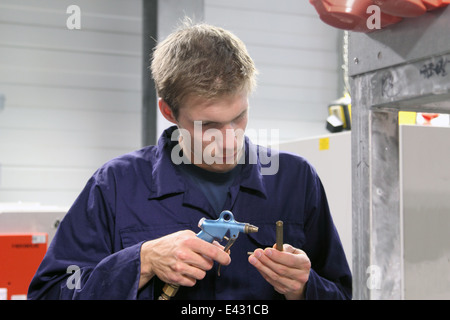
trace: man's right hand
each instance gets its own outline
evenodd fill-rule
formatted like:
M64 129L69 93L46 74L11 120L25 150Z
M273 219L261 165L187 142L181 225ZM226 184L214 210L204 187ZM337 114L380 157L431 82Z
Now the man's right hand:
M139 285L139 290L155 275L164 282L184 286L194 286L197 280L202 280L205 276L207 271L213 267L213 262L216 261L222 265L228 265L231 261L229 254L223 251L223 247L218 244L211 244L197 237L195 233L189 230L184 230L154 240L148 241L143 243L140 254L141 262L141 271Z

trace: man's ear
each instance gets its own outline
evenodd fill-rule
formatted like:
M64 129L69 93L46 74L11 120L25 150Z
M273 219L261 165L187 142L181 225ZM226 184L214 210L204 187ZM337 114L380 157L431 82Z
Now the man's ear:
M174 116L171 108L170 107L163 99L159 98L158 103L160 111L164 117L166 119L171 122L175 124L177 124L177 121Z

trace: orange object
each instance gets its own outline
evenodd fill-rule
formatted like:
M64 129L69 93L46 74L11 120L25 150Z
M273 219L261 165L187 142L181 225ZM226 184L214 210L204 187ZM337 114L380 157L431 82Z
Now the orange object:
M450 0L356 0L310 0L310 2L316 9L322 21L331 26L341 29L360 32L371 32L377 29L380 29L400 21L404 18L416 17L422 15L428 11L434 10L449 5ZM377 28L373 28L368 24L371 19L371 6L378 6L378 16L379 24Z
M433 120L433 119L438 117L440 115L437 113L422 113L422 116L425 120L424 125L431 125L431 120Z
M450 2L450 0L422 0L422 1L425 5L426 6L428 11L429 11L442 7L447 6Z
M310 2L316 9L322 21L334 27L347 30L362 32L369 32L373 31L366 26L371 13L367 13L369 7L374 4L372 0L360 0L356 1L340 0L310 0ZM402 20L402 18L389 15L383 12L380 12L380 27L382 28L398 22Z
M427 9L424 3L420 0L374 0L373 3L379 6L382 12L387 14L405 18L410 17L416 17L426 13Z
M433 10L442 6L442 0L422 0L428 11L429 10Z
M0 234L0 289L8 300L15 299L26 299L28 287L32 279L47 250L48 235L45 233L33 233L31 234Z

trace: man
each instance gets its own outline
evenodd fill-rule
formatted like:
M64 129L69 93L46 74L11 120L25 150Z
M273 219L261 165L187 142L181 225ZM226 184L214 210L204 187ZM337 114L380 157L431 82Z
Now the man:
M112 160L104 165L94 174L61 223L45 257L30 285L28 297L32 299L158 299L165 282L181 286L174 299L351 299L351 276L341 244L330 214L324 190L315 170L301 157L285 153L278 153L252 144L244 135L249 113L248 98L255 86L256 69L243 43L234 35L220 28L200 24L181 27L156 47L152 63L152 71L159 97L159 108L163 116L176 125L163 133L156 146L150 146ZM217 219L222 210L231 210L237 221L250 223L259 227L259 232L239 237L229 253L224 252L220 244L206 242L196 237L200 218ZM273 248L275 241L275 223L278 219L284 221L284 248L281 252ZM220 277L216 270L222 264ZM276 162L275 170L268 170Z

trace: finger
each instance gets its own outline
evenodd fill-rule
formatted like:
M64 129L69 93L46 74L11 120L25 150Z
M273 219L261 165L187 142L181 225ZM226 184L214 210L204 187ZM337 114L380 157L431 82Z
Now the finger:
M224 251L225 247L225 246L222 245L218 242L214 240L212 244L216 246L221 249L221 250L225 252L230 255L231 250L229 249L226 251Z
M301 250L293 247L289 245L284 245L284 251L279 251L275 249L271 248L266 248L263 253L271 260L276 263L292 268L297 268L301 269L305 268L309 268L310 263L309 259L305 253Z
M181 280L180 284L186 286L191 286L195 285L196 281L197 280L201 280L205 277L206 273L204 270L194 267L187 265L185 265L175 271L180 274L180 278ZM187 284L182 284L185 283Z
M204 256L196 252L191 248L183 248L175 252L175 261L171 265L172 270L177 272L181 272L183 265L188 265L204 270L210 270L213 266L213 260L206 256Z
M229 254L224 252L222 248L214 244L205 241L198 238L193 239L192 247L191 247L193 251L199 254L215 261L222 265L229 265L231 261Z
M303 250L296 248L289 244L285 243L283 246L283 251L295 254L306 254Z
M284 253L279 251L275 249L268 248L264 250L263 255L259 259L259 261L273 272L281 277L288 278L294 278L298 273L299 268L295 263L291 261L293 255L288 253Z
M275 249L266 249L258 259L260 263L267 268L260 267L260 270L263 270L267 276L274 280L270 283L275 286L274 281L278 282L280 286L291 288L299 281L305 281L309 274L310 266L310 262L306 255L296 255L289 253L281 252ZM274 255L279 255L278 260L273 259ZM294 260L299 258L299 262ZM268 254L272 251L272 255ZM289 259L285 259L286 256ZM266 270L270 270L270 273Z
M283 249L282 251L291 253L296 254L306 254L303 250L296 248L289 244L285 244L287 243L283 244ZM272 248L276 249L276 243L275 243Z
M175 285L183 286L187 287L191 287L195 285L197 280L194 278L188 276L177 274L173 274L175 275L168 276L166 281L164 278L161 278L164 282L169 283Z
M196 280L200 280L204 278L207 270L211 269L213 264L211 260L200 257L194 258L199 255L192 253L190 254L194 257L183 260L185 261L179 260L170 265L169 269L166 273L161 276L167 277L167 282L174 284L178 284L184 286L192 286L196 284ZM202 264L202 260L207 261Z
M216 246L222 250L224 250L224 248L226 248L217 241L215 240L211 243Z
M284 276L287 270L287 267L281 265L272 260L267 256L263 250L257 249L249 258L249 262L255 266L258 270L268 276L272 279L277 280L280 276Z
M272 269L269 265L267 257L265 257L263 253L256 250L249 258L249 262L255 266L255 267L266 281L273 286L276 291L282 294L284 294L298 287L298 285L296 281L279 274Z
M265 260L263 251L260 249L258 249L253 252L253 254L249 256L248 260L263 276L267 281L266 277L267 277L271 278L269 279L276 278L277 275L272 271L270 267L261 261L261 259Z

